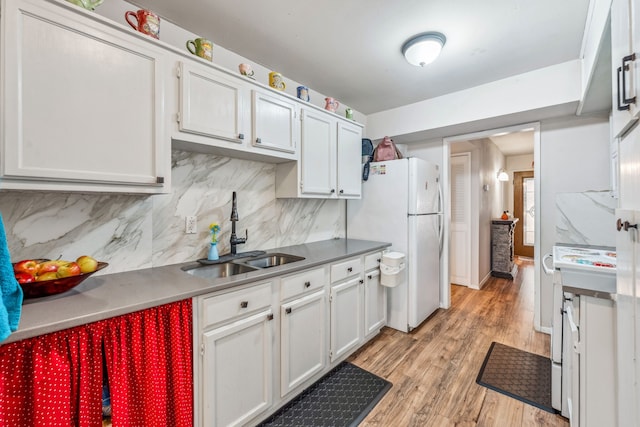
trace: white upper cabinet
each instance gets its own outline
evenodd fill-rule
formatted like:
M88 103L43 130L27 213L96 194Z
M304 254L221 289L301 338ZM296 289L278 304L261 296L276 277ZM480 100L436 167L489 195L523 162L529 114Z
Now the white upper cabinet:
M335 159L336 143L335 119L327 114L311 110L303 110L301 129L302 137L302 147L300 160L301 176L300 188L303 195L310 196L321 196L326 197L336 194L336 163Z
M1 149L2 155L0 189L158 193L167 192L170 167L168 148L164 144L164 70L165 52L160 48L108 25L101 19L92 20L90 15L70 4L56 4L39 0L7 0L2 3L2 122Z
M640 26L640 8L633 4L635 0L613 0L611 7L611 36L612 84L612 129L613 137L621 137L640 117Z
M337 189L339 197L350 198L361 198L362 169L361 165L362 153L362 131L360 127L346 122L338 121L337 148Z
M268 91L255 88L252 91L252 116L253 124L252 128L253 132L252 143L256 148L262 149L279 151L283 153L289 153L289 158L294 159L296 151L298 130L296 118L297 118L297 104L293 101Z
M241 144L246 137L248 137L244 115L246 86L242 80L230 76L213 68L194 63L179 62L179 82L180 80L178 122L180 131L197 134Z
M280 198L361 198L361 141L362 129L360 125L338 118L335 114L304 107L301 110L301 139L300 158L298 162L278 164L276 174L276 196Z
M262 88L256 83L240 76L236 76L210 65L189 58L178 62L176 74L178 79L177 92L172 98L177 100L177 105L171 109L175 112L175 121L170 131L175 148L271 162L283 162L297 159L298 128L296 119L297 113L297 102L270 89Z

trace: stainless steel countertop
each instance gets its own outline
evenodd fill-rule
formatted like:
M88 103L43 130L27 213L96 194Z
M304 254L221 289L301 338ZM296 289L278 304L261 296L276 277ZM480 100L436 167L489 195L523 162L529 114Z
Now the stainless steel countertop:
M19 328L4 341L0 345L129 313L213 292L220 291L333 262L345 258L383 249L391 245L389 243L349 239L342 238L292 246L270 249L267 253L280 252L305 257L303 261L218 279L204 279L187 274L180 268L194 263L189 262L126 272L90 277L75 288L62 294L47 297L24 300Z

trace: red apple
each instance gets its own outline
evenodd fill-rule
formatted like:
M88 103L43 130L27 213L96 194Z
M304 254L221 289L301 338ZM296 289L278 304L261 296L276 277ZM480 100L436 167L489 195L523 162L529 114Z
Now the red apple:
M72 261L59 266L56 272L58 278L63 278L65 277L76 276L82 273L79 265L75 262Z
M76 262L79 266L82 273L90 273L96 271L99 262L90 256L84 255L77 258Z
M29 258L28 260L23 260L18 262L14 264L13 269L14 267L14 272L19 273L27 273L31 275L35 275L37 271L38 266L38 262Z
M36 277L36 281L42 281L53 280L58 278L56 272L46 272L42 274L40 274Z
M46 262L39 263L38 266L37 271L37 275L39 276L43 274L52 272L54 273L58 270L59 266L60 265L58 261L44 261Z
M36 280L35 276L29 273L25 272L16 272L15 275L16 280L21 284L34 282Z

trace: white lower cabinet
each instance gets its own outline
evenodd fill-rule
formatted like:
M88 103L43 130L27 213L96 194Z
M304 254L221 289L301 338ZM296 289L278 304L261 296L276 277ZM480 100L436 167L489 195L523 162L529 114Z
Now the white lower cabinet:
M364 256L364 267L365 271L364 278L364 336L367 338L377 334L386 323L387 303L387 297L386 288L380 284L380 270L379 268L382 256L381 251Z
M281 396L284 396L301 384L323 370L326 364L326 291L322 289L318 291L287 303L282 304L281 309Z
M362 287L363 281L360 277L356 277L331 287L330 301L331 303L331 346L330 354L331 362L338 360L350 350L356 347L363 340L362 327Z
M330 335L330 362L336 362L363 341L363 296L362 261L359 257L336 263L331 266L330 315L331 330Z
M271 281L253 287L217 296L198 297L195 305L196 347L201 353L195 359L196 392L200 395L195 401L196 413L201 415L199 426L240 426L266 410L272 406L274 337L275 325L271 302L272 290Z
M386 289L380 283L380 270L365 272L364 287L364 336L367 337L373 334L377 334L381 328L386 324Z
M379 263L382 254L378 251L278 277L235 291L208 294L194 298L194 421L196 426L209 427L255 425L275 412L349 356L368 340L374 337L385 324L384 288L379 285Z

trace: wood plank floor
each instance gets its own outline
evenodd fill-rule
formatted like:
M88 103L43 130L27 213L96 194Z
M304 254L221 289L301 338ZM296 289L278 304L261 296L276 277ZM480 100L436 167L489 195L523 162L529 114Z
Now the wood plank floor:
M385 327L380 335L349 358L351 362L392 382L392 388L365 419L360 426L418 426L422 427L473 426L498 426L502 427L535 426L569 426L567 420L476 384L475 380L491 342L495 341L533 353L549 356L550 338L547 334L536 332L533 327L534 313L534 276L533 263L528 260L518 260L519 272L514 280L491 278L485 287L480 291L452 285L451 295L452 305L448 310L440 309L419 327L407 334Z

